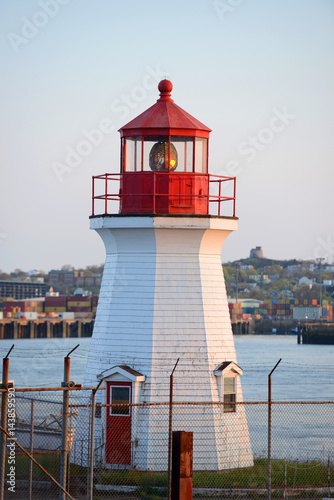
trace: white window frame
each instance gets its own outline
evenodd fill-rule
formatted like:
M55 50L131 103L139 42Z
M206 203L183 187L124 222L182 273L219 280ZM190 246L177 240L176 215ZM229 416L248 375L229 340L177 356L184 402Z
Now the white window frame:
M237 404L229 405L229 401L225 401L225 396L234 395L235 401L232 403L237 403L238 399L237 389L238 383L238 377L243 374L243 370L234 362L225 361L225 362L219 364L213 371L213 375L217 377L217 382L219 398L220 402L224 403L223 407L225 413L237 413ZM233 392L224 390L224 380L228 378L234 378L234 388Z
M237 379L238 375L234 373L233 376L231 372L231 371L221 376L222 382L222 391L224 407L224 412L227 413L235 413L237 405L235 404L230 404L232 403L236 403L237 401ZM229 378L233 380L233 391L226 391L224 381ZM225 396L232 396L234 395L234 401L227 401L225 400Z
M127 386L114 385L113 386L111 382L110 388L110 392L109 399L112 405L114 404L113 401L113 389L116 388L124 388L128 390L128 395L129 405L131 404L132 394L132 384L131 386L127 385ZM109 411L109 415L112 416L123 417L127 417L131 416L131 406L128 406L128 413L113 413L114 408L112 407L114 406L110 406Z

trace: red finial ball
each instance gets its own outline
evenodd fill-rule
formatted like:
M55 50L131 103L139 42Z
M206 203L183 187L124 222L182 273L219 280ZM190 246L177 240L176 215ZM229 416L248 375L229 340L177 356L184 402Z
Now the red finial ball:
M166 79L162 80L161 80L158 86L158 90L159 90L161 94L164 93L172 93L170 92L174 89L173 88L172 82Z

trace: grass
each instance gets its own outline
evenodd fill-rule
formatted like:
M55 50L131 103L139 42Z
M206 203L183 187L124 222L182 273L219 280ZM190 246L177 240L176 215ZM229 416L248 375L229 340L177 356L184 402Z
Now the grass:
M199 488L238 489L236 488L262 489L267 487L267 460L263 458L254 459L253 467L230 469L232 470L194 472L193 477L193 488ZM272 489L284 487L285 466L287 466L287 488L319 488L328 486L328 471L327 466L315 461L309 462L289 462L282 460L272 460ZM157 494L161 495L161 491L155 488L167 488L167 472L145 472L134 470L123 471L117 470L100 471L95 468L94 475L96 484L130 485L139 487L137 493L145 497L154 499ZM35 455L35 459L52 475L58 480L60 467L60 455L50 454ZM17 454L15 467L17 478L27 477L29 469L29 457ZM77 476L87 477L87 469L71 464L69 464L70 477ZM33 478L43 480L47 479L45 473L33 464ZM334 466L330 470L330 476L334 484ZM8 464L6 459L6 469Z
M267 459L255 459L252 467L218 471L193 472L193 488L267 488ZM282 488L284 485L285 465L287 464L287 487L301 488L324 487L328 487L328 473L327 466L315 461L306 463L288 462L281 460L273 460L272 463L271 475L273 488ZM152 487L167 487L167 473L140 472L135 470L129 471L112 471L102 472L97 480L102 484L107 484L132 485L145 488ZM332 467L330 473L331 477L334 478L334 468Z

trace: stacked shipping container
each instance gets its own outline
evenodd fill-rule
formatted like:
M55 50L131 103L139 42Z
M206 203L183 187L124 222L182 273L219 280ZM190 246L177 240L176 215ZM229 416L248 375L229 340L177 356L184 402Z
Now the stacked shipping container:
M251 318L258 319L262 317L283 318L292 319L293 315L293 309L295 306L300 307L314 307L319 305L317 299L266 299L257 307L251 306L247 300L243 301L241 298L239 303L229 303L230 316L232 321ZM322 320L333 321L333 307L329 305L329 300L322 300Z
M0 313L2 310L4 318L18 318L22 316L22 313L36 313L42 315L50 315L54 316L60 313L72 312L75 313L76 317L84 317L90 314L95 314L97 309L98 297L84 296L46 296L45 298L37 299L30 299L17 301L7 297L0 305Z

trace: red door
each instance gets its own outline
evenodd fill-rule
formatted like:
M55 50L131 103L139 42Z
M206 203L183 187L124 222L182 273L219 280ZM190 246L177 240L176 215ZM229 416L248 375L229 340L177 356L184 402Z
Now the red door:
M107 408L106 459L106 463L116 465L131 465L131 406L111 406ZM129 405L132 400L132 384L127 382L107 382L107 404L118 405Z

